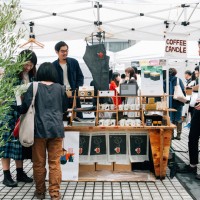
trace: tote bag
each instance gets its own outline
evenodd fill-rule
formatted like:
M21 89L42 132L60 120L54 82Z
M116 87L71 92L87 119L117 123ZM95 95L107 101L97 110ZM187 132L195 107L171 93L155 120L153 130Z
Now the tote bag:
M33 82L33 98L30 106L27 112L27 113L21 115L20 118L20 123L19 136L19 140L22 146L27 147L29 147L33 145L34 141L34 124L35 108L34 103L35 105L35 97L37 92L38 86L38 82Z
M180 86L179 82L179 78L177 78L177 83L174 89L174 94L173 99L177 100L183 103L186 103L187 101L186 95L185 97Z
M191 106L189 107L194 107L197 99L198 99L198 92L192 92L192 93L189 105Z

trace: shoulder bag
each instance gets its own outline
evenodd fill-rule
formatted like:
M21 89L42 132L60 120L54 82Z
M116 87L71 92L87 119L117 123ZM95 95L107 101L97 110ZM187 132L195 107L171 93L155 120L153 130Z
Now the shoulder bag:
M38 82L33 82L33 98L30 106L27 112L27 113L21 115L20 118L20 123L19 136L19 140L22 146L27 147L29 147L33 145L34 141L34 127L35 109L35 97L37 92L38 86Z
M186 103L187 101L186 95L185 97L180 86L179 82L179 78L177 78L177 83L174 89L174 94L173 99L177 100L183 103Z

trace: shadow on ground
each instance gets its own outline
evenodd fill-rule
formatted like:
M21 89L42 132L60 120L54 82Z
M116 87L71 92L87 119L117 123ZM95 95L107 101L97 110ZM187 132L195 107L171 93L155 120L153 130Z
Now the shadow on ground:
M184 173L172 172L176 177L182 185L192 197L192 198L196 200L200 200L200 180L195 179L195 174L189 173ZM182 168L185 164L181 159L176 156L175 159L176 168L177 167ZM170 167L171 170L175 170L174 169Z

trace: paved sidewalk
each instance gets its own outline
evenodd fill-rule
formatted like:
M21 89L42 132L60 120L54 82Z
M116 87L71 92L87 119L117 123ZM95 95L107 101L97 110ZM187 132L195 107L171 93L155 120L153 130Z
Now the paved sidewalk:
M154 182L62 182L61 187L61 194L63 200L133 200L170 200L190 200L194 199L182 185L176 177L172 179L169 178L169 170L168 168L166 178L163 180L158 180L158 179ZM35 187L34 183L28 184L19 183L19 187L13 188L5 187L2 183L3 176L2 167L0 163L0 199L8 200L15 199L21 199L25 200L36 199L34 196ZM177 150L187 150L187 141L188 129L184 129L184 133L182 135L182 141L173 141L172 146ZM24 170L29 173L27 174L32 177L32 164L28 159L24 163ZM175 153L187 163L188 161L188 153ZM14 162L12 160L11 167L12 174L14 178L16 174ZM50 199L48 192L45 199ZM199 200L200 198L200 191L199 193Z

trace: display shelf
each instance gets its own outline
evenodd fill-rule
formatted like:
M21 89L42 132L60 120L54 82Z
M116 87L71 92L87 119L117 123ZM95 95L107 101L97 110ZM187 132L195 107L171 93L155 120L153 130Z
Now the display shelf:
M142 110L119 110L116 112L142 112Z
M121 119L125 118L126 119L140 119L143 125L144 123L145 125L145 118L149 116L145 115L146 113L151 112L163 112L163 119L164 117L166 121L165 125L169 126L170 124L169 112L173 112L177 111L174 109L170 109L166 108L162 109L163 108L153 109L146 109L145 107L151 103L147 103L147 98L149 102L150 97L152 101L155 97L160 97L160 104L164 103L166 100L167 95L147 96L117 96L119 95L113 96L109 96L110 97L110 98L115 97L118 102L118 97L132 98L135 99L135 102L138 102L133 105L132 104L128 104L120 105L117 106L113 104L104 103L100 104L101 100L99 99L103 98L107 98L108 96L104 96L98 95L103 91L99 91L97 96L90 96L91 99L92 98L96 98L96 102L97 102L96 106L96 110L79 110L74 109L76 106L76 100L77 98L81 98L83 99L89 97L89 96L76 96L76 92L74 92L74 96L70 98L73 98L73 107L67 110L72 113L71 116L70 124L72 124L73 119L76 117L76 113L79 112L92 112L96 113L95 124L97 127L99 124L99 120L104 119L112 118L113 120L113 116L110 115L110 117L101 116L103 112L104 113L115 113L115 126L119 126L118 124L120 120ZM128 106L129 108L127 109L119 109L119 106L123 106L121 107ZM139 109L130 109L131 105L134 107L134 106L138 106ZM115 107L115 109L111 109L111 105ZM125 113L129 116L128 117L122 114ZM158 102L153 102L154 106ZM106 109L101 109L102 105ZM159 127L163 126L163 124L160 126ZM132 115L131 117L131 113L133 113ZM105 126L108 127L110 126Z
M171 130L177 127L173 124L170 124L170 126L144 126L132 127L112 126L114 127L110 126L80 126L82 127L74 126L65 126L65 131L80 131L80 127L81 128L81 132L90 132L107 131L132 131L140 129L143 130L155 130L153 129L159 130L165 128L163 129Z
M118 110L98 110L98 112L118 112Z

